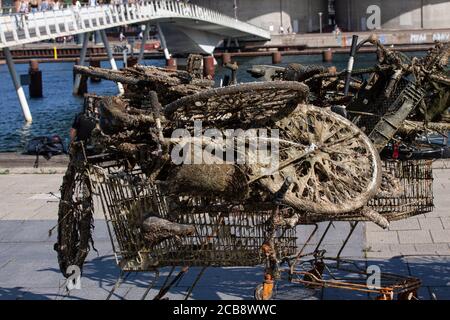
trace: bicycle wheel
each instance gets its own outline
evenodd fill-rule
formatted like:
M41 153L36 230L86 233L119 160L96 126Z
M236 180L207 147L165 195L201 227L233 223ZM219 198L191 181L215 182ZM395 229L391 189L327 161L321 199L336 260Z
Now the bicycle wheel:
M279 164L273 169L265 167L267 175L261 176L261 164L250 165L251 181L259 180L259 183L269 191L275 193L280 189L287 177L292 177L293 183L282 201L298 210L322 214L337 214L351 212L366 205L368 200L376 194L381 183L381 165L378 153L367 136L358 128L348 120L328 110L310 105L301 105L289 117L277 122L275 128L279 130Z
M230 129L256 127L266 124L270 120L277 121L288 115L296 108L298 104L304 102L309 92L308 86L297 82L280 82L261 82L249 83L207 90L190 96L185 97L167 105L165 109L165 115L167 119L181 123L191 123L196 120L203 122L203 125L211 125L217 127Z
M55 251L57 252L59 267L64 276L68 277L67 268L73 265L77 266L81 269L88 254L92 240L91 231L93 219L93 206L91 185L85 167L80 167L72 159L65 174L61 188L61 196L58 213L58 231L57 242L54 246Z

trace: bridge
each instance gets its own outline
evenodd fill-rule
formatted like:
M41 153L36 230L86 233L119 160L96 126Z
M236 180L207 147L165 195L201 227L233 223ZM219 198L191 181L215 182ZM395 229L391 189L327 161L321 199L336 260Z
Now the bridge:
M225 39L239 39L270 40L270 32L255 26L206 8L181 1L161 0L157 1L145 1L133 4L119 5L103 5L78 7L70 6L60 10L39 12L24 14L9 14L0 16L0 47L3 51L26 121L32 122L31 114L11 56L10 47L79 34L84 36L80 57L80 65L85 64L89 34L95 32L100 33L101 39L106 49L112 69L118 69L105 31L110 28L133 24L142 24L146 25L138 58L139 62L143 58L145 43L148 38L151 23L156 24L159 30L161 41L166 58L170 58L170 53L204 53L211 54L216 46ZM74 85L74 92L78 90L81 78L77 75ZM123 87L119 84L119 92L123 93Z

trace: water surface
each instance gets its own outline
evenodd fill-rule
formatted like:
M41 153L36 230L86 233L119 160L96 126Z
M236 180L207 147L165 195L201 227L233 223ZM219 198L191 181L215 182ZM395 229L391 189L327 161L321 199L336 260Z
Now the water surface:
M0 108L1 112L0 123L0 151L22 151L26 144L32 137L44 135L59 135L68 142L68 132L74 117L80 110L82 105L82 98L72 96L73 72L73 63L41 63L40 68L43 73L43 98L28 100L33 118L33 123L29 125L25 124L20 106L6 65L0 65ZM299 56L284 56L282 66L295 62L303 64L321 64L329 66L335 65L339 71L346 68L348 54L335 54L333 63L323 63L321 55ZM242 82L256 81L245 71L253 65L258 64L271 64L271 56L246 58L240 57L233 59L239 63L238 80ZM114 83L107 81L102 81L98 83L89 83L89 92L104 95L117 95L117 88ZM355 68L373 66L376 62L374 54L363 54L358 56ZM219 66L216 71L216 82L218 83L229 71ZM17 74L26 74L28 70L28 64L16 64ZM146 60L143 64L161 66L165 63L161 60ZM102 62L102 67L109 67L109 62ZM24 87L25 92L28 97L28 87ZM118 60L118 68L122 67L122 63Z

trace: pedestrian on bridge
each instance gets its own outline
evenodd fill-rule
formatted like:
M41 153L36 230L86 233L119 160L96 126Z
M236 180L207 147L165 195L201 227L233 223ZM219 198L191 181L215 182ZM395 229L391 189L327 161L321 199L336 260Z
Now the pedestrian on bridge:
M49 10L50 7L49 4L48 0L42 0L40 5L39 7L39 11L45 11Z
M28 14L29 12L29 1L27 0L22 0L21 2L20 0L19 13L24 14Z
M60 2L59 0L55 0L53 4L53 5L52 9L55 10L60 10Z
M31 0L30 3L30 9L31 13L35 13L38 12L39 8L39 5L37 0Z

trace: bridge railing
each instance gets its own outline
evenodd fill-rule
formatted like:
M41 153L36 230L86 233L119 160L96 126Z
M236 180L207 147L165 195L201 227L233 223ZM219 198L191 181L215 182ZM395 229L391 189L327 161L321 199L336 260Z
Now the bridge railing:
M0 15L7 15L15 13L16 11L15 7L7 6L3 7L1 7L0 10Z
M127 24L142 23L150 20L174 18L183 18L203 21L231 28L246 34L250 34L266 39L270 38L269 32L253 25L235 19L212 10L188 3L168 0L154 0L134 4L86 6L78 8L73 6L58 10L46 11L24 14L17 13L0 16L0 48L28 43L82 33L111 28Z

